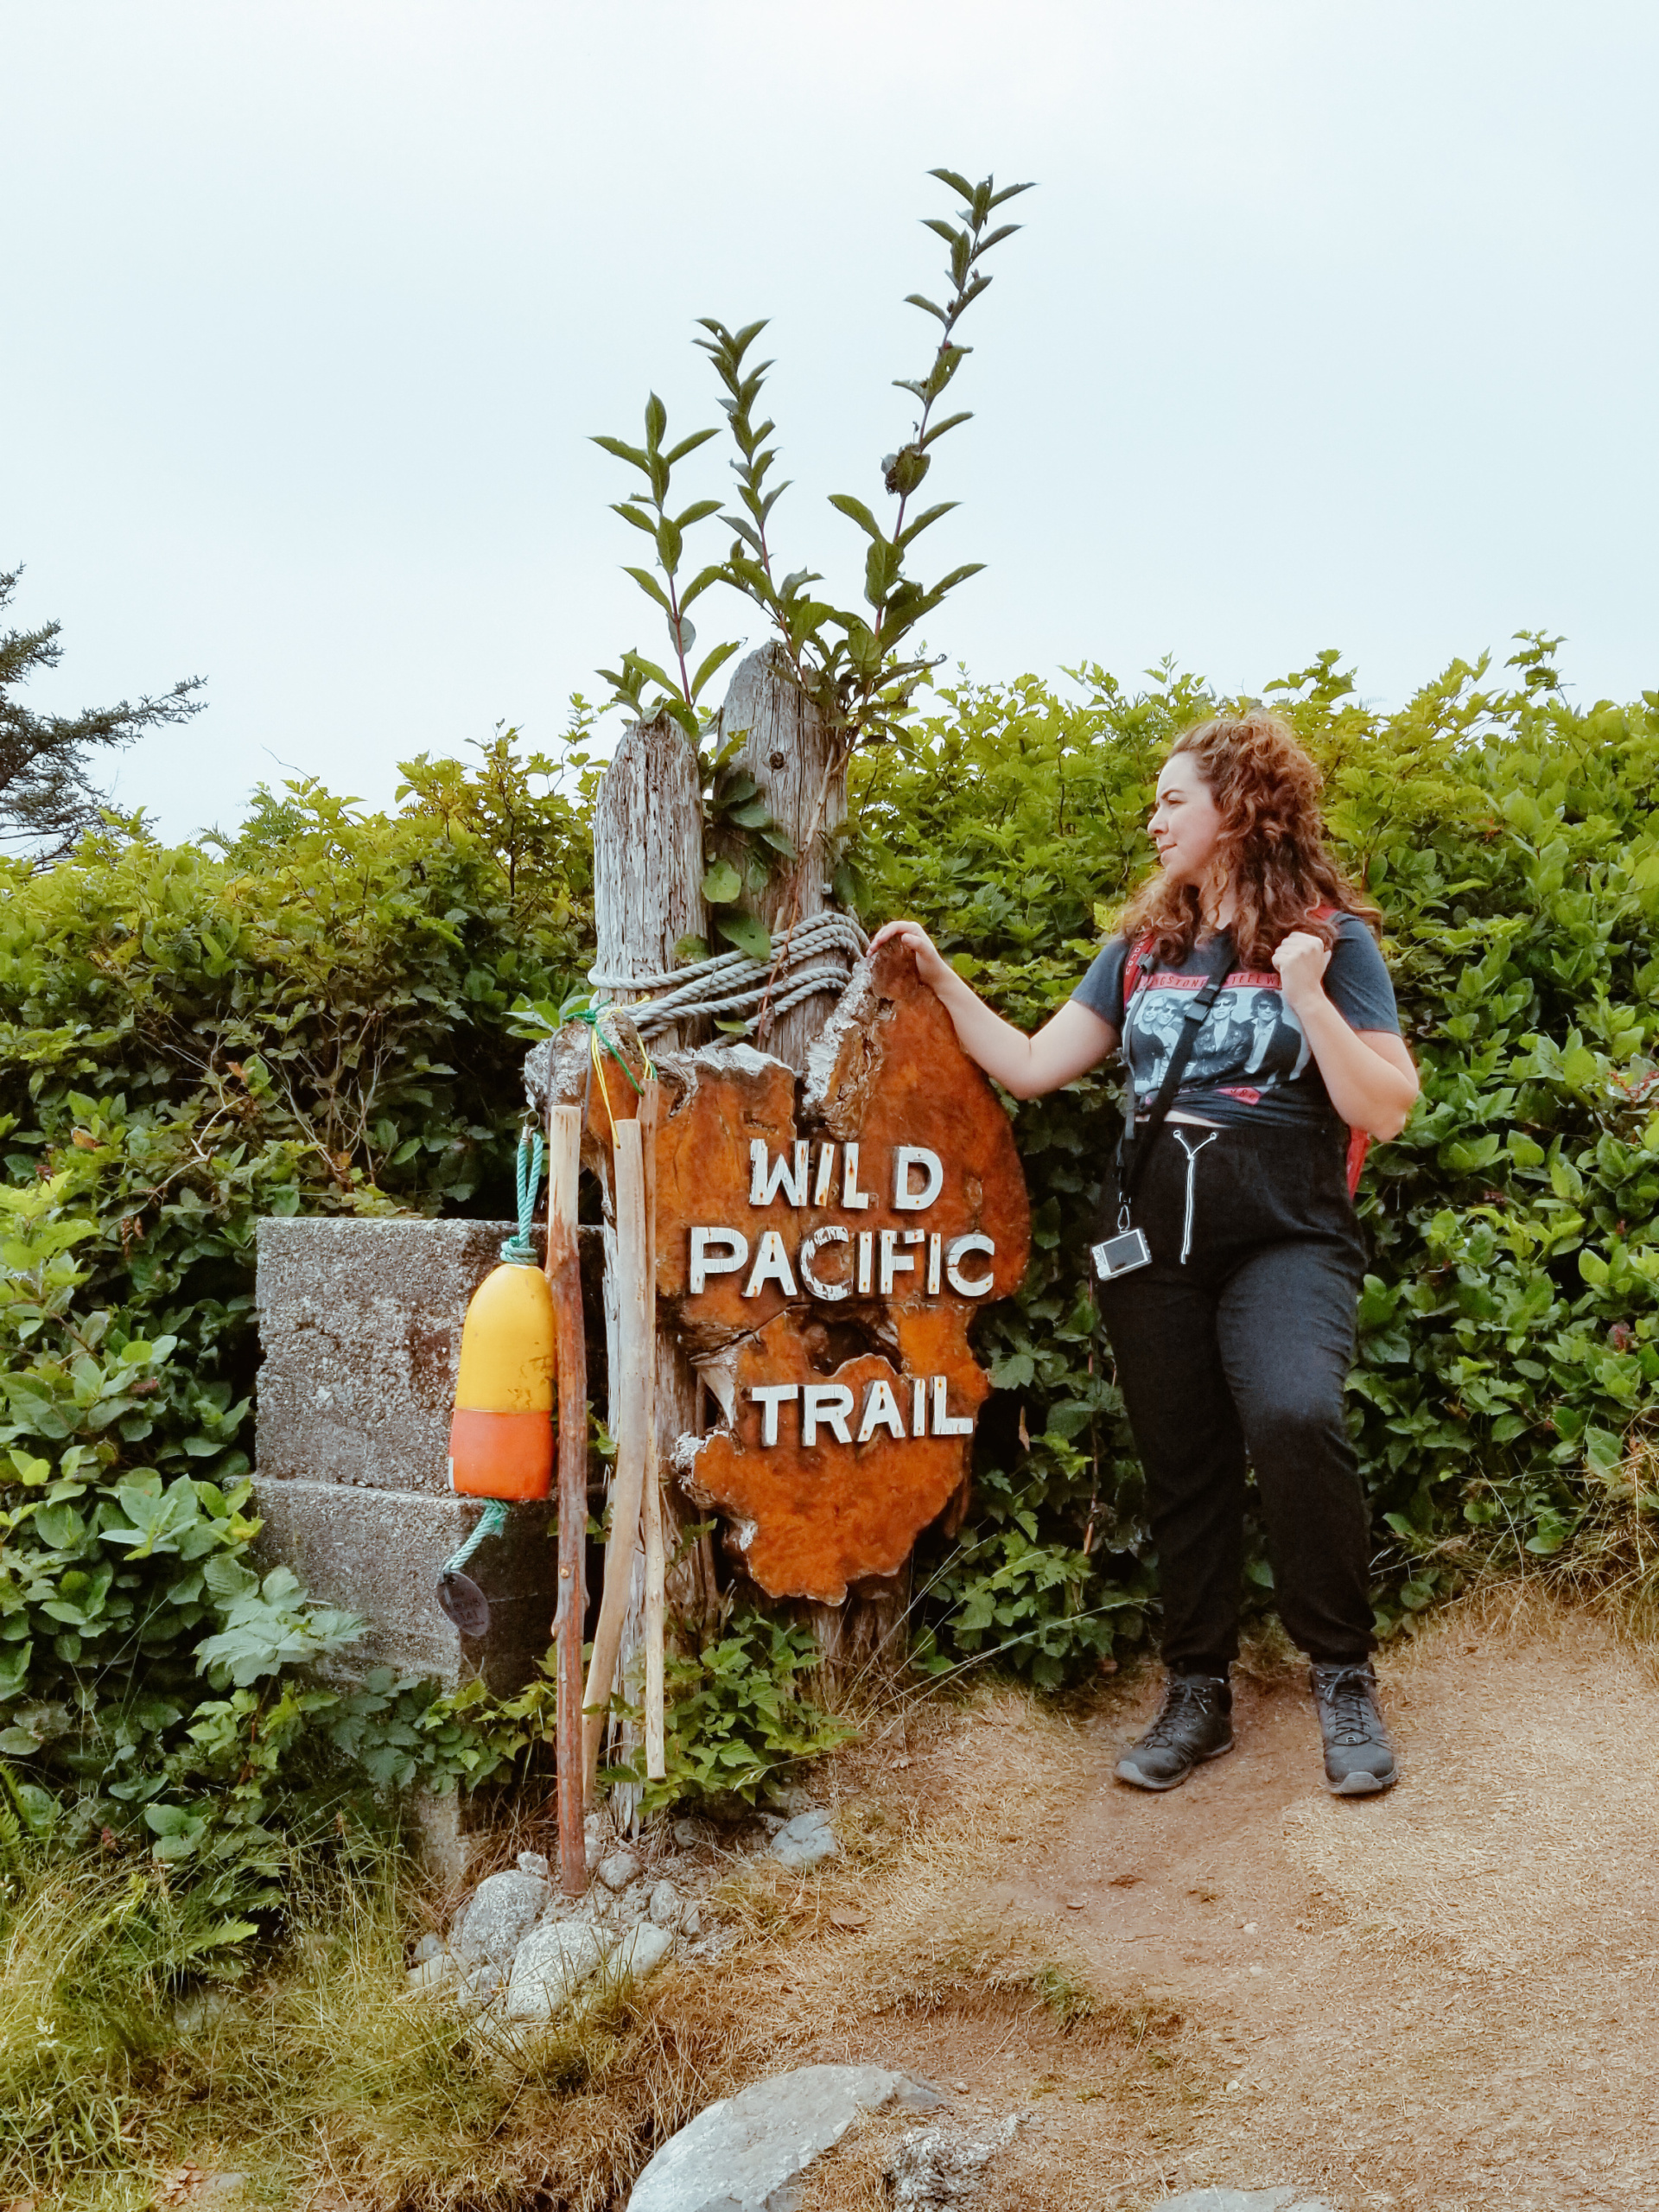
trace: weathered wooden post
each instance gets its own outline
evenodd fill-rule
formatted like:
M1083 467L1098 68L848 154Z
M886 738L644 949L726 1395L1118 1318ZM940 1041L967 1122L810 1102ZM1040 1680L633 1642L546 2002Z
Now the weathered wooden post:
M661 718L627 728L599 787L594 824L595 979L604 995L626 1002L632 980L673 969L679 941L703 934L709 925L701 886L703 869L700 779L694 750L677 724ZM696 1623L710 1614L715 1596L711 1549L705 1536L683 1548L677 1539L691 1511L671 1488L660 1500L662 1535L650 1529L654 1501L645 1501L647 1547L613 1542L607 1557L631 1562L614 1674L623 1682L650 1661L647 1575L658 1547L677 1563L665 1570L665 1599L680 1618ZM652 1470L668 1470L679 1437L697 1431L700 1393L696 1372L672 1330L660 1325L656 1330ZM616 1197L607 1144L599 1147L607 1215L607 1328L615 1378L620 1371L623 1332ZM654 1044L662 1050L698 1042L705 1025L690 1020L658 1033Z
M827 876L828 841L846 817L846 767L836 739L817 709L794 680L782 645L773 643L745 658L734 673L721 711L722 739L747 730L739 760L756 782L773 820L790 835L799 859L779 872L755 902L758 912L775 937L827 910L832 900ZM804 1071L807 1049L823 1026L832 995L826 993L763 1023L755 1034L755 1044L798 1070Z
M557 1656L556 1707L557 1797L561 1882L566 1896L581 1896L587 1886L582 1785L582 1658L586 1600L585 1561L588 1442L586 1362L577 1228L582 1105L555 1105L549 1116L550 1166L546 1264L558 1320L558 1596L552 1625Z

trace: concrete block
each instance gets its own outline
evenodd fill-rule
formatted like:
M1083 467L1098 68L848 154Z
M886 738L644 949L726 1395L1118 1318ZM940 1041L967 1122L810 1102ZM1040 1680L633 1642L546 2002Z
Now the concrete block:
M262 1477L448 1495L448 1443L462 1325L472 1293L495 1265L513 1224L506 1222L299 1217L258 1222L256 1297L264 1360L257 1385L256 1458Z
M333 1482L271 1478L262 1467L254 1477L254 1504L264 1522L258 1548L269 1559L290 1566L313 1598L359 1612L370 1621L369 1636L343 1656L345 1669L357 1676L378 1665L436 1678L451 1688L481 1673L494 1691L510 1694L529 1678L549 1643L557 1575L550 1506L514 1506L505 1535L485 1541L466 1568L490 1600L493 1624L486 1639L464 1639L437 1605L435 1592L439 1570L477 1522L485 1502Z

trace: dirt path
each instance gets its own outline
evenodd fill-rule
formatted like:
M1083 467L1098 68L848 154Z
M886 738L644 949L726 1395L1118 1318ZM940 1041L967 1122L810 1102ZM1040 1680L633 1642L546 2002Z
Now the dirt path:
M1240 1687L1237 1750L1175 1794L1150 1797L1110 1782L1115 1745L1154 1702L1150 1680L1072 1726L1005 1697L870 1764L848 1817L870 1836L868 1868L754 1901L773 1915L773 1935L745 1959L753 2005L775 2015L777 2057L886 2057L949 2086L964 2115L1031 2114L996 2169L985 2211L1135 2212L1169 2190L1209 2183L1314 2185L1341 2212L1535 2212L1659 2208L1659 1690L1649 1670L1592 1621L1530 1604L1522 1618L1453 1620L1382 1667L1406 1773L1382 1800L1333 1801L1319 1788L1317 1726L1294 1679ZM876 2204L885 2129L874 2126L814 2177L808 2212Z

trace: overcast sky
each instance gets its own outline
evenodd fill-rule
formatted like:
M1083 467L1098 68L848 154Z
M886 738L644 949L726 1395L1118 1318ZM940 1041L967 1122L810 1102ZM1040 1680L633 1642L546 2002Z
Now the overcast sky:
M881 503L876 463L906 435L908 400L888 380L920 372L931 328L902 296L938 288L941 250L916 219L950 208L930 166L1039 181L963 334L976 347L956 388L976 420L941 446L929 493L963 499L921 564L989 563L931 626L931 645L988 678L1096 658L1128 677L1167 653L1228 688L1255 689L1334 644L1383 702L1526 625L1567 632L1564 670L1581 700L1659 686L1656 431L1659 9L1586 0L0 0L0 191L6 217L0 565L29 564L13 619L64 622L65 663L32 699L75 708L205 675L208 711L122 760L119 794L178 835L235 818L253 784L301 771L381 804L415 751L456 752L505 718L538 743L559 733L568 695L626 645L660 651L650 610L616 567L644 545L607 511L625 475L585 435L634 434L653 385L677 433L718 419L692 319L772 317L773 402L794 489L778 511L784 555L855 593L861 540L824 502L837 489ZM702 634L760 637L753 609L709 598ZM687 468L688 492L723 490L718 444Z

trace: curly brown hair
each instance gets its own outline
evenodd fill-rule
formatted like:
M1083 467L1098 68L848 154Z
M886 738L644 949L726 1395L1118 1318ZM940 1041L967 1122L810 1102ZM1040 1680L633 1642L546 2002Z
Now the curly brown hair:
M1316 919L1313 910L1323 905L1357 915L1377 933L1381 912L1349 881L1328 851L1319 802L1324 776L1281 715L1257 706L1243 714L1214 715L1179 736L1169 754L1190 753L1224 820L1216 861L1234 894L1236 910L1230 929L1240 960L1248 967L1266 969L1284 936L1305 929L1330 947L1337 935L1333 919ZM1126 908L1119 927L1129 942L1150 936L1155 957L1173 961L1189 954L1204 925L1197 886L1170 882L1160 870L1141 885Z

